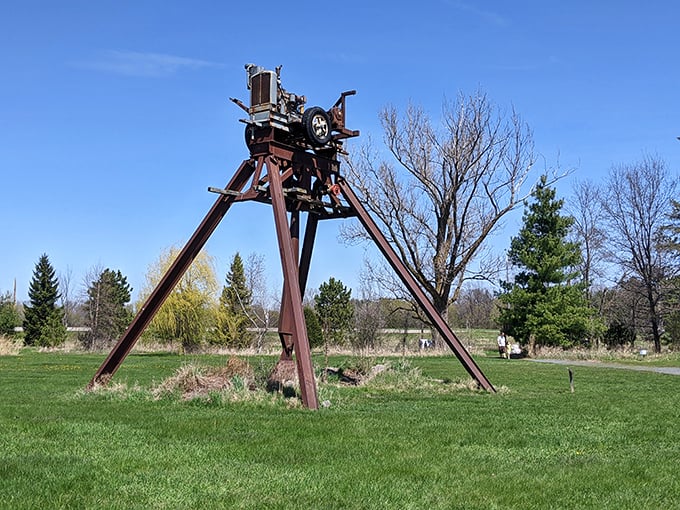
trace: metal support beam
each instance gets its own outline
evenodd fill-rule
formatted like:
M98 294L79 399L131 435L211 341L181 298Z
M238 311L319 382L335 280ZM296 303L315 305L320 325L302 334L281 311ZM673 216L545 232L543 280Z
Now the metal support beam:
M290 312L292 309L291 297L287 290L285 284L282 290L282 296L279 317L279 326L278 331L282 346L282 353L280 359L291 359L294 346L293 332L295 326L292 314ZM298 210L292 210L290 217L290 226L289 230L290 234L289 240L293 253L295 261L295 266L298 267L299 239L299 228L300 214ZM301 296L304 291L301 290Z
M270 185L269 189L271 197L275 223L284 278L284 288L283 295L288 297L290 308L287 312L292 318L292 329L295 355L303 405L311 409L318 409L318 400L309 344L302 306L302 298L300 290L299 268L291 239L290 229L287 218L285 197L283 193L279 165L275 157L269 156L266 161L267 171Z
M97 384L106 384L129 353L143 332L207 241L229 209L235 199L253 173L254 169L252 160L246 160L241 165L226 187L230 193L221 194L171 266L162 278L108 356L88 385L89 390Z
M337 179L344 198L356 213L358 218L375 243L416 301L468 372L477 382L480 386L488 391L495 392L494 387L486 377L448 325L438 313L418 284L361 203L355 193L344 179Z
M307 218L301 258L298 264L299 268L298 272L300 287L300 295L304 298L313 249L318 223L318 215L309 213ZM290 310L290 296L286 293L284 288L281 304L279 318L280 325L279 332L283 350L279 359L290 359L294 346L292 339L292 319L288 310ZM291 240L293 244L294 251L297 255L299 244L299 212L295 210L291 214Z
M266 139L251 147L251 159L244 161L224 189L210 188L219 196L211 209L142 307L132 322L90 382L88 388L107 383L131 350L142 333L212 234L233 203L252 200L272 205L284 280L279 331L283 349L281 359L291 359L294 352L303 405L311 409L318 409L318 396L302 304L309 271L318 223L321 219L342 218L356 215L387 260L467 371L485 390L496 391L450 328L441 317L363 206L347 182L339 176L337 154L326 156L314 155L299 149L284 146L272 139ZM313 177L324 186L337 187L348 205L341 203L335 191L327 192L330 202L322 202L312 181ZM300 212L307 212L304 242L300 253L299 239ZM251 185L243 191L249 179L253 179Z
M304 239L299 267L300 289L301 295L304 297L306 289L307 280L311 263L312 254L316 235L319 218L316 214L309 213L307 216Z

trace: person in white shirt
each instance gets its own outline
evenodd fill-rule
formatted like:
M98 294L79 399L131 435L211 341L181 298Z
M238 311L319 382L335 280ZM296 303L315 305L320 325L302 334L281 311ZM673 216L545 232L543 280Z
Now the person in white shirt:
M505 333L501 330L500 333L497 339L499 354L501 358L505 358L507 355L507 341Z

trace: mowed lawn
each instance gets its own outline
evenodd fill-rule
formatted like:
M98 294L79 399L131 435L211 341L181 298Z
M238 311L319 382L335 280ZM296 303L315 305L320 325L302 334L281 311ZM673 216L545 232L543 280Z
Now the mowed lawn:
M558 508L667 509L680 507L680 377L615 369L574 367L575 393L570 393L567 367L485 357L476 360L500 392L492 395L439 381L432 385L352 388L322 387L319 393L331 405L314 412L267 400L227 403L218 400L185 402L175 398L152 399L146 390L188 362L218 364L225 360L216 356L184 358L171 354L132 354L113 379L142 389L122 395L108 392L87 395L81 391L105 357L101 355L23 352L19 355L0 357L0 508L252 508L357 509L366 508L429 509ZM424 375L438 379L465 379L465 372L454 357L412 357ZM272 358L252 363L274 363Z

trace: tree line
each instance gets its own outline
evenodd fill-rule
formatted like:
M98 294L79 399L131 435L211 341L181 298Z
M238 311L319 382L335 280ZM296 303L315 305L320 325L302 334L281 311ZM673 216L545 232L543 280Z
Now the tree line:
M211 346L263 349L265 335L278 327L279 301L264 280L264 260L254 253L245 262L238 252L232 258L223 286L219 288L210 255L202 252L163 305L145 333L142 341L177 345L184 352ZM46 347L62 345L67 339L67 326L81 326L85 330L77 333L77 339L85 350L109 349L130 323L135 314L178 252L173 248L163 253L147 270L145 285L136 304L131 302L132 289L121 271L108 268L94 267L87 271L79 298L72 295L72 289L68 288L69 278L57 276L47 254L41 255L35 266L29 289L29 302L16 306L9 293L2 294L0 304L0 335L19 337L27 346ZM331 277L305 299L304 310L311 347L347 346L360 350L378 347L384 342L384 329L398 330L426 329L427 325L409 310L409 302L388 298L352 298L352 291L341 280ZM494 327L495 323L487 312L494 307L494 297L487 289L474 289L469 293L464 293L463 304L455 315L469 327ZM19 335L14 329L23 325L24 335Z
M233 257L223 286L219 289L211 257L202 251L154 317L142 340L178 345L182 351L190 351L207 346L223 346L232 348L263 347L265 335L278 324L278 302L266 285L264 259L256 254L251 255L245 264L238 251ZM120 270L93 268L85 275L81 300L70 296L69 277L58 278L47 254L41 255L35 267L29 288L29 302L18 306L8 292L0 295L0 336L18 336L26 346L48 347L63 344L67 337L67 324L85 326L77 337L84 349L110 348L131 322L135 309L141 306L177 255L177 249L171 248L162 254L149 268L139 302L131 304L132 288ZM310 339L314 346L349 341L347 335L353 326L354 308L350 289L332 277L322 285L312 300L304 307ZM16 326L23 326L23 334L17 335Z
M507 330L527 351L543 345L569 347L604 343L609 346L631 345L639 339L651 342L658 353L664 343L677 348L680 344L679 255L680 209L677 199L678 172L671 172L659 157L647 156L640 161L613 166L601 186L584 180L576 185L572 204L556 198L555 183L570 173L557 167L546 169L533 178L536 159L532 132L513 109L508 113L498 107L481 91L443 103L441 121L435 122L418 106L410 105L403 113L389 106L380 113L386 150L376 150L370 143L353 152L347 163L348 179L358 187L360 198L445 320L453 310L460 309L464 290L481 280L496 290L495 316L498 327ZM489 239L501 229L508 212L524 207L523 225L506 250L505 257L494 256ZM386 293L409 299L390 269L379 261L370 261L368 277ZM342 232L347 241L367 241L365 233L351 223Z
M342 169L364 205L444 319L454 327L495 327L504 329L528 350L541 346L631 345L638 340L650 341L656 350L680 345L680 206L677 197L678 176L659 157L647 156L636 162L615 165L600 185L587 181L578 182L569 203L557 197L555 183L570 173L548 167L535 177L536 156L532 131L514 110L507 112L495 105L482 91L444 103L440 121L435 121L421 108L412 104L402 112L389 106L380 113L385 145L381 150L369 144L353 148ZM146 337L166 342L178 342L188 350L206 344L261 348L265 333L277 324L278 300L264 282L264 259L254 254L245 262L236 253L222 287L218 285L209 255L200 255L152 322ZM347 342L370 347L380 340L376 332L390 324L428 326L391 270L379 259L367 261L358 298L332 277L304 304L311 342ZM75 307L65 284L60 288L45 254L36 266L25 311L26 343L37 345L60 341L60 324L77 316L91 331L82 335L84 346L93 347L117 337L131 317L130 289L124 276L113 269L97 270L86 279L86 298ZM500 231L509 212L524 208L521 227L501 257L491 249L491 237ZM147 296L175 256L170 249L149 270L140 298ZM341 235L346 242L370 242L358 223L345 222ZM0 306L0 326L17 322L18 313L4 294ZM339 308L324 301L332 296L345 304Z

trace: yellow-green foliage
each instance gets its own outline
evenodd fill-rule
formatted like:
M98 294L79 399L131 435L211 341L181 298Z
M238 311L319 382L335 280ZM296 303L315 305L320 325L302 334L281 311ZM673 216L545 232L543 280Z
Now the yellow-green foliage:
M217 283L212 257L201 251L173 290L152 321L149 327L149 334L156 339L167 342L180 341L184 348L191 348L204 342L214 324L215 318ZM180 252L173 246L164 252L149 268L146 277L146 282L141 294L140 306L150 294Z

